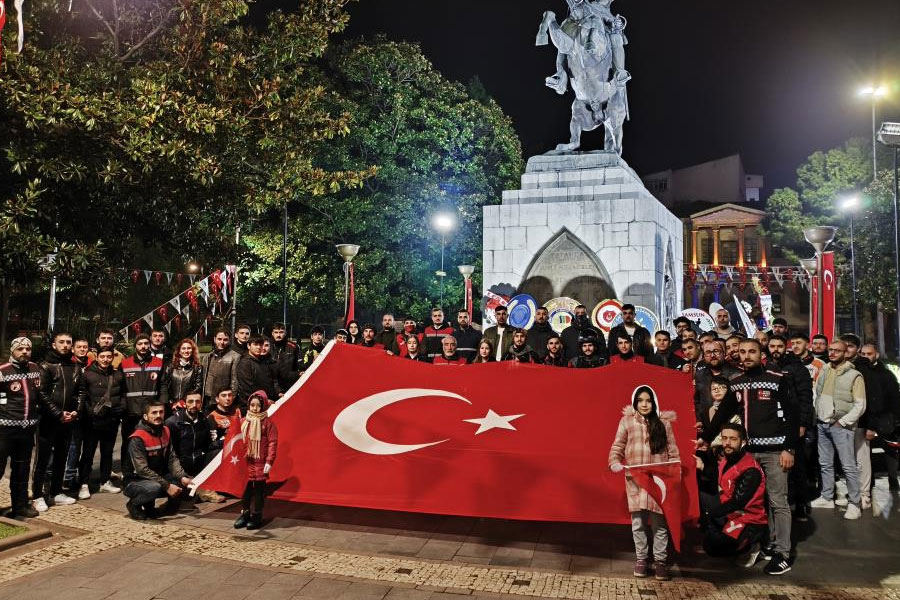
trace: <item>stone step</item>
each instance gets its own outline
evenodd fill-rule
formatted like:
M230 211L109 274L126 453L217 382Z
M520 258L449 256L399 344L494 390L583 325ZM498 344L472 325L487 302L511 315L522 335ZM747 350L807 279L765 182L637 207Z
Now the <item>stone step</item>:
M576 187L590 185L619 184L634 182L632 175L623 168L607 168L540 173L526 173L521 178L522 189L538 189L558 187Z
M643 198L652 198L652 196L642 185L634 183L622 183L620 184L612 184L564 187L554 187L503 191L502 196L503 204L521 204L567 202L579 202L595 200L610 200L624 198L636 199Z

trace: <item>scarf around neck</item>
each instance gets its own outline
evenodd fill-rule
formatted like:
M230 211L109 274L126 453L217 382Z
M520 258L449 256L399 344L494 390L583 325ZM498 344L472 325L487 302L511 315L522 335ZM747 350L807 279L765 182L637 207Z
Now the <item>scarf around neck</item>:
M252 413L248 412L241 426L241 430L244 437L247 450L246 457L255 459L260 458L260 451L262 422L267 416L266 410L258 413Z

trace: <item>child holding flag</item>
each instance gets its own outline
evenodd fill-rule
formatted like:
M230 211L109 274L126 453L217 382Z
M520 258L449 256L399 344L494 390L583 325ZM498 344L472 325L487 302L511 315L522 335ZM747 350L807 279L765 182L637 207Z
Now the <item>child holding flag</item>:
M671 424L675 417L672 411L659 412L655 392L648 386L640 386L633 392L632 405L624 408L615 438L610 450L608 462L610 469L616 474L628 469L659 463L678 462L680 458ZM668 580L667 554L669 532L663 510L646 489L633 480L632 475L629 471L626 475L626 492L632 520L632 530L636 553L634 576L641 578L649 576L649 530L653 535L652 549L655 563L655 579Z
M252 393L248 401L248 411L241 423L241 432L246 449L247 469L248 480L242 498L242 512L234 523L234 528L241 528L245 527L249 530L259 529L262 525L262 512L265 494L265 484L276 457L277 443L277 428L267 415L269 400L266 393L262 390Z

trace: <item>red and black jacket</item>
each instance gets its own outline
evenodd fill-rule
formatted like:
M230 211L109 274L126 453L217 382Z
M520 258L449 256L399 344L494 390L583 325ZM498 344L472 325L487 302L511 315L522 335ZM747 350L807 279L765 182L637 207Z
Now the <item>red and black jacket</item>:
M41 385L42 370L36 363L11 361L0 365L0 428L26 428L36 426L41 417L43 411L53 418L60 418L61 412L57 406L49 401Z

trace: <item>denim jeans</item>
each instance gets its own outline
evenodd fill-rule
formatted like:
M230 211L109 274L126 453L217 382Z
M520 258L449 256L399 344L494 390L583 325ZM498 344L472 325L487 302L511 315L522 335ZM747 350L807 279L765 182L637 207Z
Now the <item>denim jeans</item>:
M788 497L789 473L782 468L780 462L781 451L753 452L754 457L762 468L766 477L765 485L768 502L768 517L776 551L785 557L789 556L791 548L791 536L792 516Z
M829 500L834 500L834 456L836 451L846 478L849 501L858 506L860 502L859 472L856 459L854 440L855 434L854 430L845 428L839 425L832 425L820 422L817 426L818 434L818 448L822 479L822 497Z

